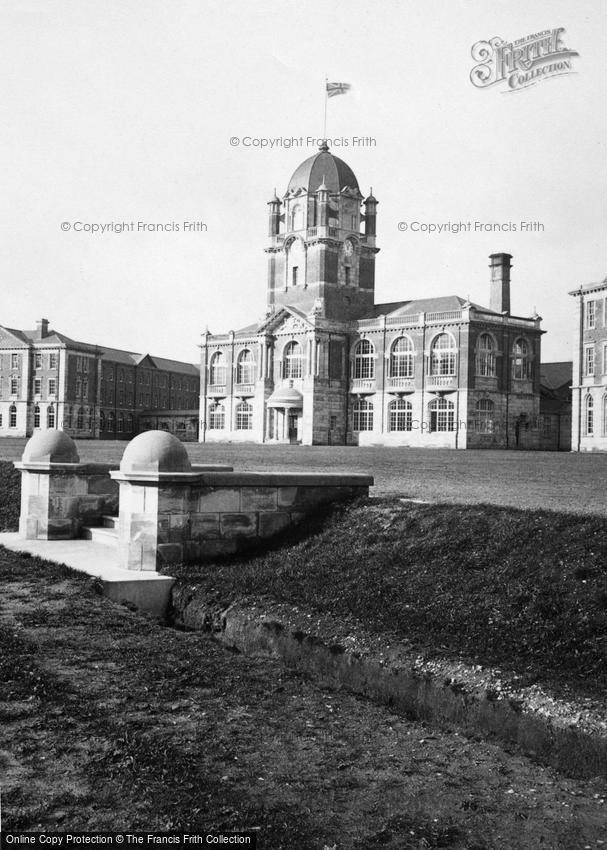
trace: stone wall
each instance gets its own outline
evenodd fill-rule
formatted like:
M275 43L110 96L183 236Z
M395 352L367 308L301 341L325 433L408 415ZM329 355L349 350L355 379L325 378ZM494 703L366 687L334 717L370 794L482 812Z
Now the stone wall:
M373 479L368 476L331 474L193 473L187 477L166 475L159 479L135 480L128 474L115 472L111 475L120 482L119 547L119 567L134 570L155 570L165 564L207 561L244 550L281 532L327 504L366 495Z

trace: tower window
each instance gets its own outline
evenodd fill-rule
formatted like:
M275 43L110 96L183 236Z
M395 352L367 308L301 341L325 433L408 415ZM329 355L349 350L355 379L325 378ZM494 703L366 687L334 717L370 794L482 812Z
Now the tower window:
M298 282L298 273L299 271L298 266L293 266L292 271L292 286L297 286Z
M351 269L348 265L344 267L345 277L345 285L350 285L351 281Z

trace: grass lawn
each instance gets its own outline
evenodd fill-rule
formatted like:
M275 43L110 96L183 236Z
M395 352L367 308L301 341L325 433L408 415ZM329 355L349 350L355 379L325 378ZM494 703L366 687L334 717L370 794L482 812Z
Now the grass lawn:
M165 628L95 594L90 580L60 567L0 550L1 611L0 616L0 761L4 829L42 831L190 831L258 828L260 850L350 850L444 848L467 850L596 847L605 836L605 783L570 780L488 743L423 726L342 691L330 691L283 668L275 660L231 654L208 637Z
M408 643L428 657L447 656L515 672L519 685L539 683L604 699L607 677L607 519L542 511L523 511L493 506L419 505L388 498L381 500L362 500L353 506L335 508L314 535L289 546L247 559L171 570L192 590L226 607L239 597L264 597L311 611L360 624L366 630Z
M332 471L360 472L374 475L376 484L373 492L378 495L396 494L435 501L470 504L481 503L605 515L607 511L603 483L607 478L607 454L495 451L457 451L396 448L276 446L245 444L185 444L193 462L226 463L242 470L275 470L322 472ZM126 442L92 441L77 441L82 460L113 462L119 464ZM26 440L8 438L0 440L0 459L19 460Z

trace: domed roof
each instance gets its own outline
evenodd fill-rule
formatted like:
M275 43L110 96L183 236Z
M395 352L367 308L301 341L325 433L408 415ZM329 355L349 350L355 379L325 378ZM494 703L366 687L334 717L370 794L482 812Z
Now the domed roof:
M271 407L298 408L303 408L303 396L299 391L292 387L283 387L275 390L267 401L267 405Z
M37 433L28 440L22 456L22 462L27 463L79 463L80 459L75 443L65 432L58 430L45 430Z
M126 447L120 465L121 472L129 473L140 472L192 472L192 467L186 449L178 438L165 431L154 430L145 432L135 437Z
M348 187L355 192L360 193L358 182L351 168L342 160L330 153L327 145L322 145L319 152L301 163L292 176L287 189L287 193L303 188L307 192L312 193L317 192L323 182L330 193L339 193L343 189Z

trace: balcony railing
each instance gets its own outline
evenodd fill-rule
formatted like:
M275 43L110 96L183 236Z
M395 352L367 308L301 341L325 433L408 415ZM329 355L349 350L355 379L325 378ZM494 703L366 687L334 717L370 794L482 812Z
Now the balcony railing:
M404 377L387 377L387 387L391 389L414 389L414 380L411 376L410 378Z
M226 395L226 384L212 384L208 386L208 395Z
M426 380L426 384L427 388L435 387L442 388L457 388L457 376L429 375Z
M375 379L371 378L367 379L352 379L351 384L351 392L357 393L362 392L374 392L376 384L375 383Z
M234 389L234 395L254 395L255 391L255 385L251 383L241 383L239 384L235 384Z

